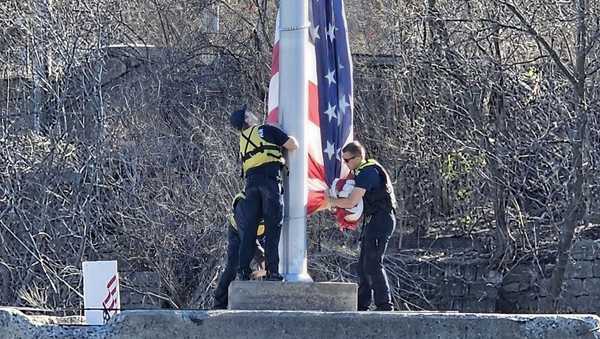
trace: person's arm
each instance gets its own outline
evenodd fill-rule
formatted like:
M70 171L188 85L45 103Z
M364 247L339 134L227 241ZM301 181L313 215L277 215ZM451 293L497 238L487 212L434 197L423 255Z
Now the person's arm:
M263 125L259 131L261 135L266 141L271 142L289 151L294 151L299 147L297 140L293 136L289 136L282 130L274 126L270 125Z
M290 136L287 140L282 146L284 148L289 151L293 151L297 149L298 149L299 146L296 139L292 136Z
M330 207L352 208L358 204L363 197L366 192L366 189L358 187L354 187L349 197L347 198L339 198L329 197L329 201Z
M375 170L371 168L367 168L359 173L355 178L355 185L348 198L341 198L329 197L328 202L330 206L328 207L352 208L357 205L369 189L370 190L375 187L379 179L378 174Z

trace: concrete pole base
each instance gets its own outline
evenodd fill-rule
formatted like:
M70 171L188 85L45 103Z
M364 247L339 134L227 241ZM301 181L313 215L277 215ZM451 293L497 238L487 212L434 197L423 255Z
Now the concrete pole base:
M228 308L232 310L280 310L337 312L344 311L357 311L357 285L353 283L325 282L284 282L262 281L236 281L232 282L229 288Z

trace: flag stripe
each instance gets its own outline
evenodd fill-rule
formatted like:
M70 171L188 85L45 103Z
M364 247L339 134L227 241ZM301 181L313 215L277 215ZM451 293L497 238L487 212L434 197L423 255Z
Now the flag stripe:
M274 75L278 73L279 71L279 55L280 53L279 42L277 41L274 46L273 49L272 63L271 70L271 74Z

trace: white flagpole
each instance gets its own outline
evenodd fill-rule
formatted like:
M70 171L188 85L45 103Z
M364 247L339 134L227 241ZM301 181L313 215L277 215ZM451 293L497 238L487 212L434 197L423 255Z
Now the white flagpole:
M283 128L288 134L297 138L300 148L290 154L286 162L289 168L289 176L284 184L286 209L279 248L280 254L280 271L285 277L286 281L295 282L311 282L312 280L307 271L307 247L306 212L308 197L307 180L308 175L307 150L305 134L305 130L308 119L308 84L306 55L309 51L306 47L309 40L308 0L280 0L280 43L279 70L280 81L279 104L279 117Z

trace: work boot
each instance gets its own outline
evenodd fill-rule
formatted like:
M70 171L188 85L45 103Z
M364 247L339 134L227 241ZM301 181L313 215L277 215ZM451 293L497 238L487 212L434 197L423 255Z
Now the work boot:
M238 280L243 281L249 281L251 277L251 273L252 273L250 269L240 269L240 270L238 273Z
M281 281L285 278L283 276L276 272L267 272L265 279L267 281Z
M384 305L377 306L375 310L378 311L392 311L394 310L392 305Z
M219 304L215 304L212 309L215 310L223 310L227 309L227 305Z

